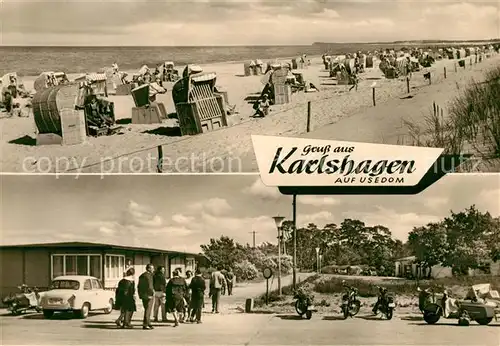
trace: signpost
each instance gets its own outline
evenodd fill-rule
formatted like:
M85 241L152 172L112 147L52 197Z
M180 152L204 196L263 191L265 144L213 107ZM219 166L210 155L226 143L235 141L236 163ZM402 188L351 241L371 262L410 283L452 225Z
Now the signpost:
M267 267L263 270L263 276L266 280L266 305L268 305L269 289L269 279L273 276L273 272L271 268Z

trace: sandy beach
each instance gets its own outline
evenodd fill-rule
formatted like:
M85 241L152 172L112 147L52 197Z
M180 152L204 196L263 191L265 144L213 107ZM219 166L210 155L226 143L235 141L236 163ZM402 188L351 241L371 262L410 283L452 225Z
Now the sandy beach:
M430 68L414 73L411 79L411 98L407 98L405 79L386 80L378 68L368 69L361 75L358 90L348 91L349 86L337 86L335 80L329 77L319 57L311 58L311 65L302 71L306 80L316 85L320 93L295 93L290 104L272 107L269 117L257 119L252 118L252 105L244 99L260 92L263 87L260 76L243 77L243 63L221 63L202 66L205 72L217 72L217 86L228 92L230 104L236 105L237 114L229 117L229 127L199 135L181 137L174 119L165 119L162 124L148 125L130 124L131 110L134 105L132 96L110 96L115 105L116 120L123 126L122 134L95 138L89 137L84 144L72 146L49 145L36 147L36 130L32 115L21 118L3 118L0 122L2 136L0 149L2 153L0 171L5 172L32 173L157 173L157 146L163 145L163 158L162 171L166 173L215 172L256 172L257 168L250 138L250 134L296 136L393 144L403 144L405 131L402 125L404 119L418 122L429 110L433 101L443 106L457 95L458 88L473 79L477 81L481 80L485 71L500 64L500 55L493 55L480 63L471 65L466 57L466 68L454 69L455 60L439 60ZM168 113L176 113L171 96L172 83L166 85L168 92L158 97L158 101L164 103ZM306 134L307 101L312 101L311 132ZM371 84L377 82L376 93L377 106L373 108ZM23 77L22 82L30 89L35 77ZM423 79L423 74L427 71L432 72L432 84ZM448 78L444 79L444 67Z

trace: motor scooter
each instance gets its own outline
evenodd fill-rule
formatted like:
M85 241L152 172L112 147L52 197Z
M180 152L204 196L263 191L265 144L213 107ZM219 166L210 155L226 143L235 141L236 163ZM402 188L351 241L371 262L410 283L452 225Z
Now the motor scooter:
M379 312L386 316L387 320L391 320L392 319L394 310L396 306L393 295L388 292L387 293L387 289L382 287L378 287L380 293L378 299L378 304L374 307L373 311L375 315Z
M9 311L14 315L18 315L23 313L29 310L34 310L37 312L41 312L42 310L39 304L40 300L40 296L38 288L30 288L26 285L22 285L17 287L20 291L19 293L12 294L7 297L3 299L3 303L7 306Z
M306 319L311 319L314 312L318 312L313 303L313 299L314 299L312 296L308 295L303 291L299 289L299 290L296 291L294 295L294 299L296 299L295 305L295 309L296 311L301 317L305 315Z
M357 298L358 290L355 288L351 287L347 287L348 291L348 292L343 295L342 300L341 308L343 315L344 319L347 319L349 317L354 317L360 310L361 303Z

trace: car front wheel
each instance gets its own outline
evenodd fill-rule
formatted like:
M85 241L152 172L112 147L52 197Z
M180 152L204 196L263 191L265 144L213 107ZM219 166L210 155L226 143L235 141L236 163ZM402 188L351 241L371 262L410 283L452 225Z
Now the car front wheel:
M113 306L114 304L113 299L110 299L108 305L109 306L105 308L104 311L105 314L110 314L113 310Z
M90 309L90 305L88 303L84 303L81 309L82 310L77 310L74 312L76 317L83 319L85 319L88 317Z

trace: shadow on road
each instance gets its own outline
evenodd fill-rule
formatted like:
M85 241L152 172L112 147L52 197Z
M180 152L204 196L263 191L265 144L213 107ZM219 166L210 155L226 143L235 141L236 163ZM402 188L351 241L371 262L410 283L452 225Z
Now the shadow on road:
M452 322L444 323L439 323L432 325L424 322L422 323L409 323L409 325L424 326L450 326L464 328L464 326L461 326L457 323L450 323ZM472 323L467 327L485 327L478 324L474 324Z
M296 315L278 315L275 317L277 317L283 320L306 320L306 319L300 316Z
M116 330L123 330L115 325L117 324L112 323L114 324L84 324L83 323L82 328L97 329Z
M402 319L400 320L409 321L423 321L423 317L421 316L405 316L400 318Z
M46 320L44 319L51 320L69 320L76 319L73 314L69 313L57 313L53 315L50 319L45 318L43 314L37 314L39 313L35 314L32 314L23 316L22 318L24 319L41 320ZM102 315L98 313L94 314L90 313L89 316L90 317L98 315Z
M249 313L252 314L276 314L276 312L271 311L259 310L255 310Z
M355 318L366 320L387 320L386 318L379 316L370 315L367 315L363 316L355 316Z
M0 314L0 317L14 317L12 318L31 315L37 314L39 313L33 312L27 312L17 315L11 313L11 312L7 312L9 313Z
M345 319L341 316L325 316L321 319L323 320L334 321L338 321L343 320Z

